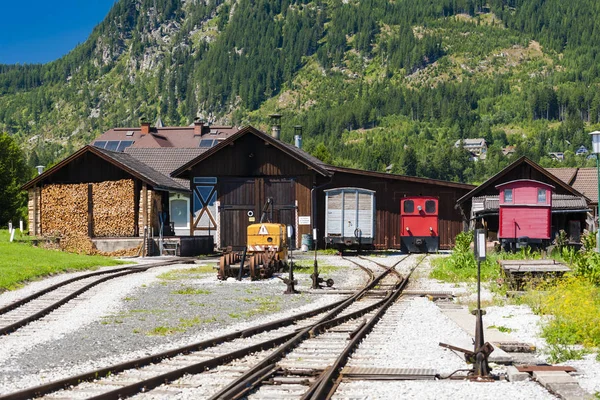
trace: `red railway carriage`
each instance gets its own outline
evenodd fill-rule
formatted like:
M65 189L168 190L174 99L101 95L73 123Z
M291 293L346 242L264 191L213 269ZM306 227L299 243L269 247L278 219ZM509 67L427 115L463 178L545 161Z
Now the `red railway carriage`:
M401 208L400 214L401 242L403 251L414 253L430 253L437 252L439 248L438 215L438 198L429 196L410 196L402 199L400 204Z
M523 179L500 184L495 187L500 191L499 200L499 232L498 237L505 249L511 249L523 247L530 245L541 246L549 244L551 237L551 222L552 194L554 187L545 183L533 180Z

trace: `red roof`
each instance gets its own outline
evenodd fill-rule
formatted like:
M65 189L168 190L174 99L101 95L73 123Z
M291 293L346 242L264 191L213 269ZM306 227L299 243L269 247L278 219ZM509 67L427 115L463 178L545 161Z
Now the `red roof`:
M215 126L203 125L201 129L201 134L196 134L196 126L192 125L183 127L151 127L149 134L142 134L142 127L130 128L114 128L107 131L93 141L133 141L132 147L137 148L162 148L166 147L185 148L198 148L202 139L216 140L215 144L225 139L238 131L239 127L229 126Z

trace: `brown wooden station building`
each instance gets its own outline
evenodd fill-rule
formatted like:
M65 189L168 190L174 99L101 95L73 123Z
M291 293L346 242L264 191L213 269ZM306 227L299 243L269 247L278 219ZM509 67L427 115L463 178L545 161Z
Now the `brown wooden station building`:
M439 232L441 249L452 248L454 237L463 230L463 216L455 207L456 201L474 189L473 185L338 167L327 165L296 146L279 140L279 127L275 126L271 136L250 126L236 131L231 127L217 129L196 122L195 127L177 129L156 127L113 129L24 185L29 194L29 233L37 235L49 234L53 230L75 230L97 240L130 242L142 238L145 226L158 237L160 215L165 235L177 240L211 236L217 249L245 247L247 225L259 221L267 198L274 199L269 215L271 221L289 224L295 227L294 245L299 248L302 235L311 233L314 227L319 231L319 247L324 247L325 207L326 190L341 188L365 189L374 193L374 247L381 249L400 249L400 198L411 195L430 195L439 197ZM179 144L174 135L188 135L190 139ZM145 142L153 143L146 149ZM113 143L116 150L108 149Z
M245 246L246 226L259 220L263 206L267 198L273 198L271 221L295 225L297 248L302 234L309 234L315 226L319 232L324 232L325 216L325 190L334 188L355 187L375 191L376 201L374 247L382 249L400 249L400 198L410 195L431 195L440 197L439 223L440 247L447 249L453 245L454 238L463 228L463 221L460 213L454 207L456 200L473 189L473 185L329 166L295 146L279 140L277 127L273 129L274 135L268 135L252 127L247 127L234 134L219 144L174 171L171 177L189 179L194 192L194 185L206 185L213 182L217 203L217 248L240 248ZM319 239L319 247L326 244ZM202 229L197 226L191 229Z

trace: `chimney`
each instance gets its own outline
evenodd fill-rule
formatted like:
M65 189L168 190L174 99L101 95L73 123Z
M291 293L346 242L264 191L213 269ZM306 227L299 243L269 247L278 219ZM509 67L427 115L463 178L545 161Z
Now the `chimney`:
M39 165L35 167L37 169L38 173L38 175L41 175L43 173L45 166L41 165Z
M295 146L300 149L302 148L302 126L298 125L294 126L294 133L295 131L294 142Z
M145 135L150 133L150 122L148 122L144 119L142 119L141 122L141 135Z
M271 118L272 128L271 127L272 132L271 134L273 138L277 139L278 140L280 139L280 135L281 129L280 122L282 115L280 114L270 114L269 117Z
M195 118L194 123L194 136L201 136L205 121L204 120L199 118Z

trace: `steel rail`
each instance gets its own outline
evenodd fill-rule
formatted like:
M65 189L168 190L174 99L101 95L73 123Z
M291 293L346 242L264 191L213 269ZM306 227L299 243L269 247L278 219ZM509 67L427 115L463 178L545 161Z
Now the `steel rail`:
M371 331L383 316L389 307L399 298L408 282L410 277L415 270L423 261L427 257L425 256L414 266L401 282L397 284L394 290L385 303L376 313L360 330L350 341L342 353L336 360L333 365L326 370L317 380L313 387L300 399L305 400L317 400L330 399L335 392L340 382L340 372L347 362L349 358L359 344Z
M289 352L296 347L303 341L311 336L311 331L317 326L322 327L324 323L331 320L343 310L356 301L375 286L400 263L409 257L407 256L396 262L392 268L385 267L387 270L375 278L361 290L355 294L351 296L343 303L313 325L305 328L274 352L228 385L216 394L210 397L211 400L229 400L241 398L256 387L261 382L256 380L256 377L261 375L261 372L275 368L275 364ZM362 310L352 313L355 318ZM340 323L346 321L345 316L339 319ZM312 332L318 334L319 330ZM367 311L359 315L364 315Z
M148 356L70 377L5 395L0 395L0 400L21 400L45 395L71 386L75 386L83 382L96 380L96 379L115 374L131 369L139 368L181 355L203 350L227 342L283 327L288 326L300 320L314 316L337 307L346 302L348 297L328 305L306 312L253 327L175 349ZM127 396L138 392L142 389L149 390L165 383L179 378L188 373L198 373L191 370L183 371L166 376L162 376L157 380L151 378L143 382L143 387L130 391L126 386L119 393L111 392L116 398ZM221 363L226 362L222 360L239 358L256 351L252 347L250 350L235 352L223 356ZM220 365L218 361L211 366L210 361L201 363L198 372ZM369 273L369 284L373 283L374 277L370 270L362 268ZM262 342L262 348L268 346L268 342ZM280 343L275 340L273 346ZM295 335L297 331L290 334Z
M142 266L136 265L123 267L107 270L94 272L74 277L50 286L23 298L4 306L0 307L0 315L4 314L25 304L43 295L74 282L95 276L123 271L127 270L145 268L144 269L173 264L175 260L169 260ZM176 260L185 263L194 259L189 258L184 258Z
M132 266L109 271L103 271L100 273L87 274L82 277L73 278L37 292L25 298L11 304L5 307L0 311L7 309L4 313L15 310L33 300L71 283L91 277L110 274L78 289L74 291L57 301L24 318L9 325L0 328L0 335L6 335L30 323L43 317L95 286L106 281L127 275L146 271L151 268L181 263L182 259L135 267ZM184 259L189 261L192 259Z

